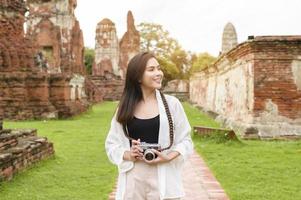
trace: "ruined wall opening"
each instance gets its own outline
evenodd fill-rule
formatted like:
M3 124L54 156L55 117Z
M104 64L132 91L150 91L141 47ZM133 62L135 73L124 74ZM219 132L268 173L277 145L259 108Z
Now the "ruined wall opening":
M75 90L75 100L79 100L79 89L78 85L76 85Z
M42 48L42 52L43 56L47 59L48 62L53 63L54 61L53 46L43 46Z

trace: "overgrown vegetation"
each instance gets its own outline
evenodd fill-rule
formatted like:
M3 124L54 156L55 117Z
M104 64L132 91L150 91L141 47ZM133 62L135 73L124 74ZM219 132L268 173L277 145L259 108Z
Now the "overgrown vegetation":
M84 58L84 63L86 68L87 74L91 74L90 75L92 74L92 69L94 61L95 55L95 50L91 48L85 47Z

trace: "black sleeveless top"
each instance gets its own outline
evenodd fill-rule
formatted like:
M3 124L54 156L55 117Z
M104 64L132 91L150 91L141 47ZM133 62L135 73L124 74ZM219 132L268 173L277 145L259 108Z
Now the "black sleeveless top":
M156 117L145 119L141 119L134 117L127 125L129 136L134 139L137 140L140 138L140 142L155 143L157 144L158 143L159 133L160 119L159 121L159 113Z

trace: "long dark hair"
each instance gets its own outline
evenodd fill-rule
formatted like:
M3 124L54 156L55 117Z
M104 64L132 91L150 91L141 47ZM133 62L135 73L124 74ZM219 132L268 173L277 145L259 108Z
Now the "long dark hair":
M123 125L124 125L129 121L133 119L134 111L134 109L139 102L143 99L143 96L140 84L141 84L140 81L142 81L143 74L145 70L148 60L155 57L152 53L148 52L143 52L136 55L129 61L126 74L125 85L118 107L117 117L117 121Z

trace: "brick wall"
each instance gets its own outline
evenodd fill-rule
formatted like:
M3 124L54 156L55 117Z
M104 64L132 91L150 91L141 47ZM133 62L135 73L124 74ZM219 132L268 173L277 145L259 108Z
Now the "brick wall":
M8 129L0 130L0 182L2 181L11 180L14 174L23 170L27 168L33 164L39 161L47 158L53 155L54 153L53 143L49 142L46 137L38 137L35 129L18 130L14 129L15 130Z
M207 111L213 111L219 115L217 119L221 121L226 125L235 129L246 137L254 135L264 138L301 136L301 40L301 36L260 36L240 44L227 53L221 55L217 61L211 66L196 74L191 78L190 87L190 100L198 105Z
M6 119L15 119L44 118L67 117L81 112L87 109L88 103L85 98L85 95L81 92L84 87L84 80L78 82L72 73L65 73L49 74L39 67L35 56L38 54L38 48L32 40L25 37L23 29L24 17L26 9L25 4L23 0L0 0L0 111L3 111L3 117ZM74 33L72 38L76 38L70 42L74 44L80 43L79 25L75 23ZM77 87L79 99L71 99L71 93L72 87ZM77 66L74 72L80 73L80 66L70 61L70 65ZM82 49L73 47L72 49L77 52L82 51ZM84 79L83 77L78 79Z

